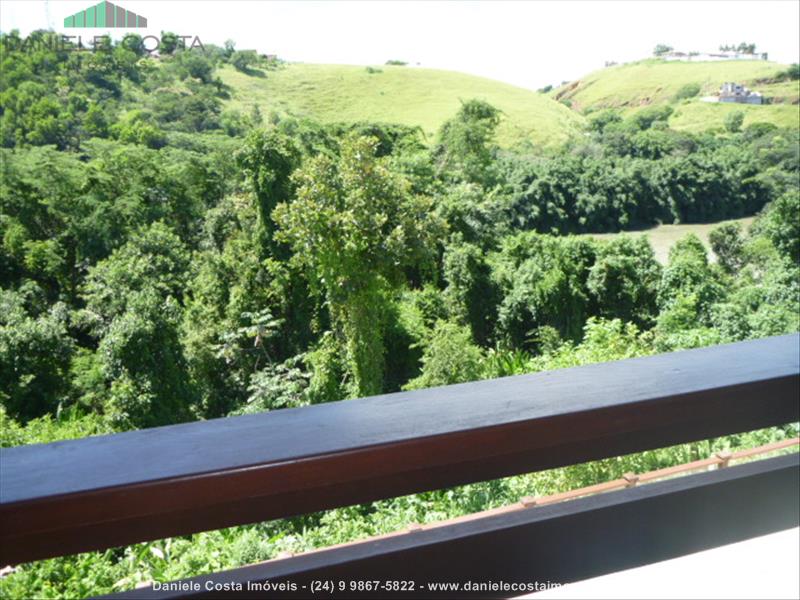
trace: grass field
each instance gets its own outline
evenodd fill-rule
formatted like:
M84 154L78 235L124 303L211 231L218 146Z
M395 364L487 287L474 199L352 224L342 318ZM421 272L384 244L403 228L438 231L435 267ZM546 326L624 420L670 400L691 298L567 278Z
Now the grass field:
M784 81L766 84L754 84L758 91L775 103L792 104L796 104L800 103L800 80Z
M588 237L599 239L608 239L619 236L631 236L646 235L653 247L658 261L666 265L670 248L679 240L690 233L694 233L704 244L708 250L710 258L714 259L708 239L710 231L724 223L737 222L741 224L744 230L748 229L756 217L747 217L740 219L704 224L693 224L661 225L651 229L639 231L605 234L594 234Z
M498 142L506 147L527 139L544 146L557 146L582 127L585 118L545 95L492 80L456 72L398 66L379 66L380 72L370 74L365 67L336 65L290 64L276 71L268 71L262 76L248 75L227 67L220 70L221 79L235 90L228 106L247 112L256 103L264 116L272 111L312 117L323 122L377 121L421 126L429 142L433 141L441 124L456 113L462 100L476 98L483 99L503 111L503 118L498 130Z
M745 116L743 126L758 122L772 123L780 127L795 128L800 127L800 104L750 105L693 101L677 105L673 114L669 120L670 126L675 129L696 132L724 126L725 117L732 112L742 111Z

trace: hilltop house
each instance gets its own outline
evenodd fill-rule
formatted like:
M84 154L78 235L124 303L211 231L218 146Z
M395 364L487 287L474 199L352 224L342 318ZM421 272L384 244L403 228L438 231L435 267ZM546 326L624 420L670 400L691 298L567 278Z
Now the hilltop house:
M762 94L752 91L743 85L732 82L724 82L720 89L719 96L719 102L733 103L754 104L758 105L762 104Z

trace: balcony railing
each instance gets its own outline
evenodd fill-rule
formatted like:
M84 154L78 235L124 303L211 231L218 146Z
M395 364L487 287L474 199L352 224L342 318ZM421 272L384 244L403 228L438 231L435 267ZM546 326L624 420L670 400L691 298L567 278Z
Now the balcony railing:
M800 337L796 334L721 346L500 379L41 445L0 450L0 566L289 516L444 487L551 468L797 421L800 417ZM402 581L478 579L512 581L545 580L567 582L664 559L798 525L798 457L790 455L556 504L265 563L190 580L178 591L135 590L136 597L220 595L204 586L211 576L215 583L294 582L301 597L308 582L348 578ZM384 591L383 595L410 597L415 593Z

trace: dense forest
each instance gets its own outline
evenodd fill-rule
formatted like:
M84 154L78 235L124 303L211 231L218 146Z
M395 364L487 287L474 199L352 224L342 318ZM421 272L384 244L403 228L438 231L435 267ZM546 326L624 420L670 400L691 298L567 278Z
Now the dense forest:
M0 444L10 446L299 406L775 335L800 330L800 142L797 131L730 118L725 128L692 135L668 128L669 107L651 106L625 118L611 109L593 112L588 130L557 150L532 147L499 148L493 136L504 114L480 99L466 99L431 141L416 128L388 123L322 124L287 112L235 111L223 107L230 92L214 72L223 64L265 78L282 64L227 46L186 49L169 33L158 57L150 56L136 34L87 52L53 42L52 33L36 32L24 40L14 32L0 36ZM143 581L179 577L261 560L288 549L296 551L507 503L523 495L591 483L633 468L655 468L702 452L797 434L795 425L564 469L285 520L25 565L0 580L0 596L76 596L129 588ZM713 258L698 237L688 236L673 245L666 264L659 263L646 236L625 235L600 240L588 235L642 229L662 223L705 223L757 215L749 230L729 222L710 233Z

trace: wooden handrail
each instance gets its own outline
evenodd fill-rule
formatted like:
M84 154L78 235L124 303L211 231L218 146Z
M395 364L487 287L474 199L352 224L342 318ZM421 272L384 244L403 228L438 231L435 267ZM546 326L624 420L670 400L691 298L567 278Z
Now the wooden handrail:
M542 506L501 511L399 535L391 535L182 580L166 586L152 586L118 594L109 598L156 599L241 597L312 598L313 582L345 583L330 596L338 598L504 598L517 595L506 589L441 591L429 588L429 582L549 582L567 583L648 564L795 527L800 523L800 456L796 453L734 466ZM400 592L384 587L365 589L350 585L365 580L410 582L414 585ZM255 591L267 581L274 587L267 593Z
M575 368L299 408L0 451L0 563L9 564L241 524L564 465L796 421L800 416L800 336L793 335Z

